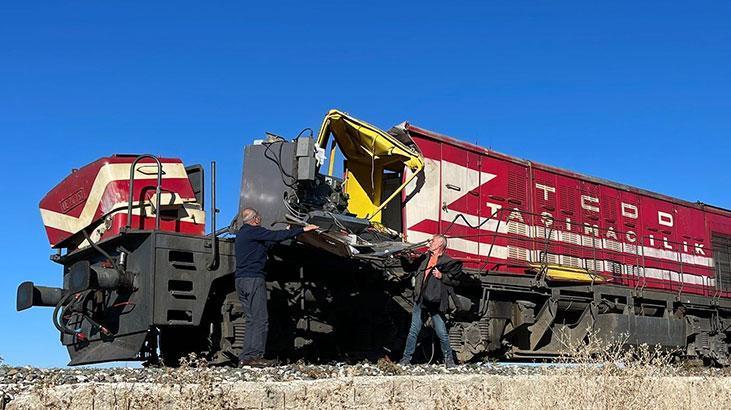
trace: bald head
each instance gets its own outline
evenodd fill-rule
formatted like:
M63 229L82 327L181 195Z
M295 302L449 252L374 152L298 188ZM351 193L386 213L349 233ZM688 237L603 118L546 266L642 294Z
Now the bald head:
M439 253L439 254L443 253L447 246L447 240L446 236L440 234L436 234L431 238L429 246L429 250L435 253Z
M261 218L258 212L253 208L246 208L241 211L240 218L240 222L244 224L255 225L259 225L261 222Z

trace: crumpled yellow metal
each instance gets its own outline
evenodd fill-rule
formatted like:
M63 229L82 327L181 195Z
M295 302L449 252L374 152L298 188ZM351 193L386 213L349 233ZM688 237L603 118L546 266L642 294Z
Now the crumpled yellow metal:
M374 126L338 110L330 110L324 119L318 135L317 146L325 150L331 134L348 163L345 191L350 195L348 210L359 217L370 219L375 222L380 222L380 212L390 202L413 180L424 167L423 155L416 149L408 146L393 136ZM385 200L381 202L383 172L387 169L396 170L403 165L411 170L411 175ZM334 152L331 153L329 172L331 175L334 162Z
M593 273L586 269L566 266L549 264L545 266L545 276L547 280L586 283L596 283L605 282L606 278L600 275ZM544 267L539 264L534 264L532 265L535 270L539 271Z

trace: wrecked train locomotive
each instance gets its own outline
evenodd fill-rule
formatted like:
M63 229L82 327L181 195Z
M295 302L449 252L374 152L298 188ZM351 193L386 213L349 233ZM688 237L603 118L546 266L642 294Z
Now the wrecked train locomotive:
M399 357L408 326L411 293L409 253L435 232L449 236L449 253L464 262L466 274L454 297L448 325L450 341L459 361L488 357L549 358L558 355L566 344L583 341L591 331L604 339L621 338L631 344L647 343L674 349L682 356L728 365L731 322L731 212L705 204L693 203L505 155L403 123L386 132L334 109L326 116L318 135L302 135L291 141L272 135L245 148L240 205L260 209L265 225L283 229L289 224L315 223L323 228L273 248L268 280L270 327L268 353L285 359L352 360ZM162 361L171 365L188 353L202 354L219 364L235 360L246 328L233 287L233 242L226 234L236 226L216 230L215 171L213 167L210 213L204 213L203 169L199 166L185 167L180 160L142 156L113 156L96 161L71 174L41 201L41 212L50 243L58 252L52 259L63 266L63 288L47 288L26 281L18 287L18 311L34 306L54 306L53 319L74 365L115 360ZM420 344L427 360L435 351L427 333ZM211 234L204 233L207 216Z

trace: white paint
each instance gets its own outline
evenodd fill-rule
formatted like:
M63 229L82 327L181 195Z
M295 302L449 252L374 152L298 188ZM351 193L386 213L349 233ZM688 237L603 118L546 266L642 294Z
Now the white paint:
M662 225L670 227L673 227L674 223L674 219L672 214L660 211L658 211L658 222L661 226Z
M537 189L542 190L543 192L544 200L548 200L549 198L549 194L548 196L548 192L555 193L555 189L556 188L545 185L537 183L535 185Z
M514 208L514 210L509 214L508 219L511 220L519 221L521 223L525 223L520 211L518 208Z
M495 215L495 218L499 218L500 214L498 212L502 207L501 205L492 203L490 202L485 202L486 206L490 209L490 214L489 216Z
M585 195L581 195L581 206L583 209L595 212L599 212L599 208L600 207L589 204L591 203L599 205L599 199L595 197Z
M598 225L591 225L587 223L584 223L584 234L587 235L592 235L596 237L600 236L599 235L599 229Z
M638 209L636 206L622 202L621 205L621 210L622 216L634 219L638 219Z
M586 268L612 274L611 266L619 266L624 276L634 279L650 278L673 282L711 287L715 286L715 280L711 277L655 268L643 268L635 265L619 264L615 261L597 259L597 260L581 258L565 255L548 255L551 263L558 263L568 266ZM483 257L486 257L489 252L491 258L505 260L509 257L520 259L530 263L540 263L542 250L530 250L519 247L494 245L490 253L490 245L470 240L458 238L449 238L447 248ZM416 242L431 238L431 234L419 233ZM473 251L479 248L479 253Z
M76 233L90 224L95 215L107 186L114 181L129 180L131 163L116 164L104 164L99 170L92 185L81 213L76 217L42 208L40 210L44 225L52 228L71 233ZM163 179L187 178L187 174L182 164L178 163L162 163ZM139 166L135 171L134 177L136 181L156 179L157 165L144 164ZM187 197L185 200L196 200ZM151 172L148 168L153 168Z
M668 241L667 237L663 237L663 247L666 249L672 250L673 249L671 245L668 242Z
M695 252L700 255L705 255L705 253L703 250L703 244L695 243Z
M545 211L541 213L541 220L543 224L547 227L550 227L553 223L553 217L551 213Z
M440 162L429 158L425 158L423 171L425 183L420 188L418 192L413 191L418 187L417 182L421 177L414 178L404 189L405 195L408 200L405 204L405 216L407 227L412 227L425 220L439 221L440 211L440 205L437 200L440 196L439 190L440 172ZM409 178L412 173L407 167L405 177Z
M637 235L631 231L625 232L625 239L630 243L614 243L610 240L596 241L596 237L552 229L551 234L551 240L587 247L595 246L599 249L606 249L618 251L619 249L626 254L638 256L643 255L659 259L677 262L682 258L683 263L705 267L713 267L713 262L711 258L704 256L702 244L696 244L698 255L683 254L675 251L646 246L639 247L633 244L637 242ZM545 239L548 231L543 225L534 227L512 220L508 223L500 223L500 234L508 233L533 238ZM486 224L480 229L495 232L495 225ZM408 231L408 238L410 242L417 242L412 237L412 231ZM468 220L472 221L475 216L468 216ZM587 229L594 230L594 226Z
M454 202L463 197L471 191L490 181L496 177L496 175L471 169L448 161L441 161L441 165L442 185L452 184L462 188L459 191L446 188L442 189L442 200L448 207Z

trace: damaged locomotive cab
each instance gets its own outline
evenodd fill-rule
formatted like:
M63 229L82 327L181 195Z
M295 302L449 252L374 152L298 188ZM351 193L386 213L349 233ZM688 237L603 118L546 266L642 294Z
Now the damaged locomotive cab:
M321 232L302 235L299 240L318 249L343 257L381 257L402 248L402 190L423 170L424 162L422 154L408 135L393 130L386 132L337 110L331 110L324 119L316 140L312 137L300 136L291 142L272 134L259 144L247 147L245 152L240 209L250 207L261 210L264 225L273 225L279 222L300 223L312 223L321 227ZM336 157L342 159L342 178L335 175ZM283 215L287 216L286 221L281 220ZM276 180L271 175L280 175Z
M408 136L403 135L399 138L380 129L337 110L331 110L325 118L321 127L316 145L324 151L331 140L328 170L328 175L332 176L334 166L336 146L340 149L345 159L344 169L345 181L345 191L349 198L348 211L359 217L381 224L384 220L382 212L387 205L396 199L406 186L425 167L422 154ZM401 231L401 226L386 226L396 231ZM409 168L410 176L404 179L405 168Z

